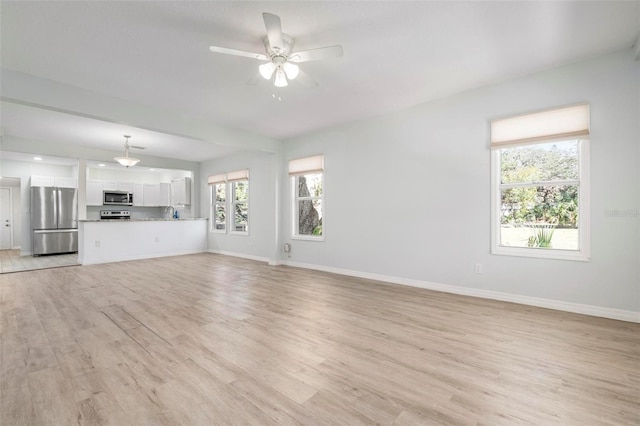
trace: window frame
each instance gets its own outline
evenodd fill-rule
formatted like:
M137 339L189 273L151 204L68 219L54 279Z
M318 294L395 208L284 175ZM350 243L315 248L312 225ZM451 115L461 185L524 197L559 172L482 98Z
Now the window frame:
M325 201L324 197L325 191L325 181L324 170L319 170L315 171L310 171L306 173L301 173L290 175L292 204L291 207L292 220L291 239L297 240L318 241L324 241L326 232L325 209ZM299 234L299 202L306 200L319 200L322 207L322 235L305 235ZM320 175L320 182L322 186L322 194L319 196L299 197L298 190L298 180L300 176L307 176L310 175Z
M578 176L577 183L574 179L559 181L560 184L570 183L578 186L578 250L531 247L514 247L501 245L501 192L503 188L516 185L501 183L501 149L510 149L514 146L502 146L491 150L491 254L536 258L578 261L590 261L590 170L589 139L585 137L572 138L562 138L546 140L542 142L521 143L517 146L529 146L544 143L565 142L569 140L578 141ZM533 182L522 186L543 186L539 183ZM544 182L545 186L549 184L553 185L557 182Z

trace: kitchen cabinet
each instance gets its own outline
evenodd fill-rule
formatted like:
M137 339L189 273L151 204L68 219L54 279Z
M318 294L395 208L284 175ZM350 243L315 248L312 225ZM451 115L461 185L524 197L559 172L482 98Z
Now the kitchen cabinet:
M143 184L143 194L144 206L170 206L170 183L162 183L158 184ZM135 195L134 198L135 201Z
M107 181L101 181L103 188L101 189L108 191L117 191L118 189L118 184L117 182Z
M133 206L148 206L155 207L171 205L170 200L171 185L168 183L150 184L88 180L87 185L86 202L88 206L103 206L103 191L125 191L133 194Z
M31 187L48 187L71 188L77 188L77 180L74 178L65 177L43 176L31 176L30 181Z
M130 193L134 192L133 191L133 185L134 184L130 183L117 182L116 185L117 189L115 190L120 191L124 191Z
M131 184L131 188L132 186L131 192L133 195L133 205L136 206L144 206L144 193L143 184L139 183L135 183Z
M104 183L101 181L88 180L86 188L86 205L91 206L103 206L103 193Z
M161 183L159 184L160 188L160 205L163 206L170 206L171 204L171 184L167 183Z
M143 206L159 206L160 198L160 184L143 184Z
M77 188L77 179L75 178L61 177L54 177L54 183L56 187L61 188Z
M55 185L53 176L31 176L30 183L31 181L31 187L54 187Z
M177 206L184 205L191 205L191 179L187 177L176 179L171 182L172 204Z

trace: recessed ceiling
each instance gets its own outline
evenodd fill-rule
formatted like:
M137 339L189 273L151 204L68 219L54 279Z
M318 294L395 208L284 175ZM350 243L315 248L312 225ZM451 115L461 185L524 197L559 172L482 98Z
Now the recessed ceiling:
M356 1L334 2L244 2L185 1L165 2L55 2L2 2L1 28L3 68L107 95L139 105L151 106L179 115L280 140L343 123L373 117L464 91L632 46L640 27L640 2L578 1L538 2ZM345 57L301 64L301 68L320 84L315 90L294 83L278 91L264 80L255 86L245 84L257 72L258 60L210 53L207 46L213 45L264 53L262 11L280 15L283 31L295 37L297 51L341 43ZM123 126L84 117L68 117L48 111L27 111L28 107L3 103L2 126L6 135L51 140L117 150ZM191 140L178 131L172 134L135 133L136 123L128 123L133 143L148 146L145 154L196 161L223 155L225 143L233 151L230 141Z

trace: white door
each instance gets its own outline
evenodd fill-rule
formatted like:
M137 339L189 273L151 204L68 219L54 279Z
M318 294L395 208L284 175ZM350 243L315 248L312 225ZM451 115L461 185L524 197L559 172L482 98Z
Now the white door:
M11 192L10 188L2 187L0 190L0 249L11 249L12 245L12 214Z

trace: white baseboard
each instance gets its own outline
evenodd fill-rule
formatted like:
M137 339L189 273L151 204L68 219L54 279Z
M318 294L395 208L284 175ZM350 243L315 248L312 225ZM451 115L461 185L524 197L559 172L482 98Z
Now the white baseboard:
M20 256L30 256L32 255L32 251L21 251Z
M242 258L252 260L269 263L270 264L269 258L252 255L241 253L227 251L214 249L208 249L208 252L216 254L226 255L229 256Z
M101 264L137 260L142 260L147 259L165 257L202 253L206 251L197 249L195 250L187 250L172 252L166 252L150 254L145 254L133 256L119 257L115 257L93 260L85 261L79 258L79 264L84 265Z
M640 312L630 311L554 300L471 288L397 277L324 266L297 262L285 261L280 263L289 266L321 271L391 283L468 296L515 303L587 315L631 322L640 323Z

